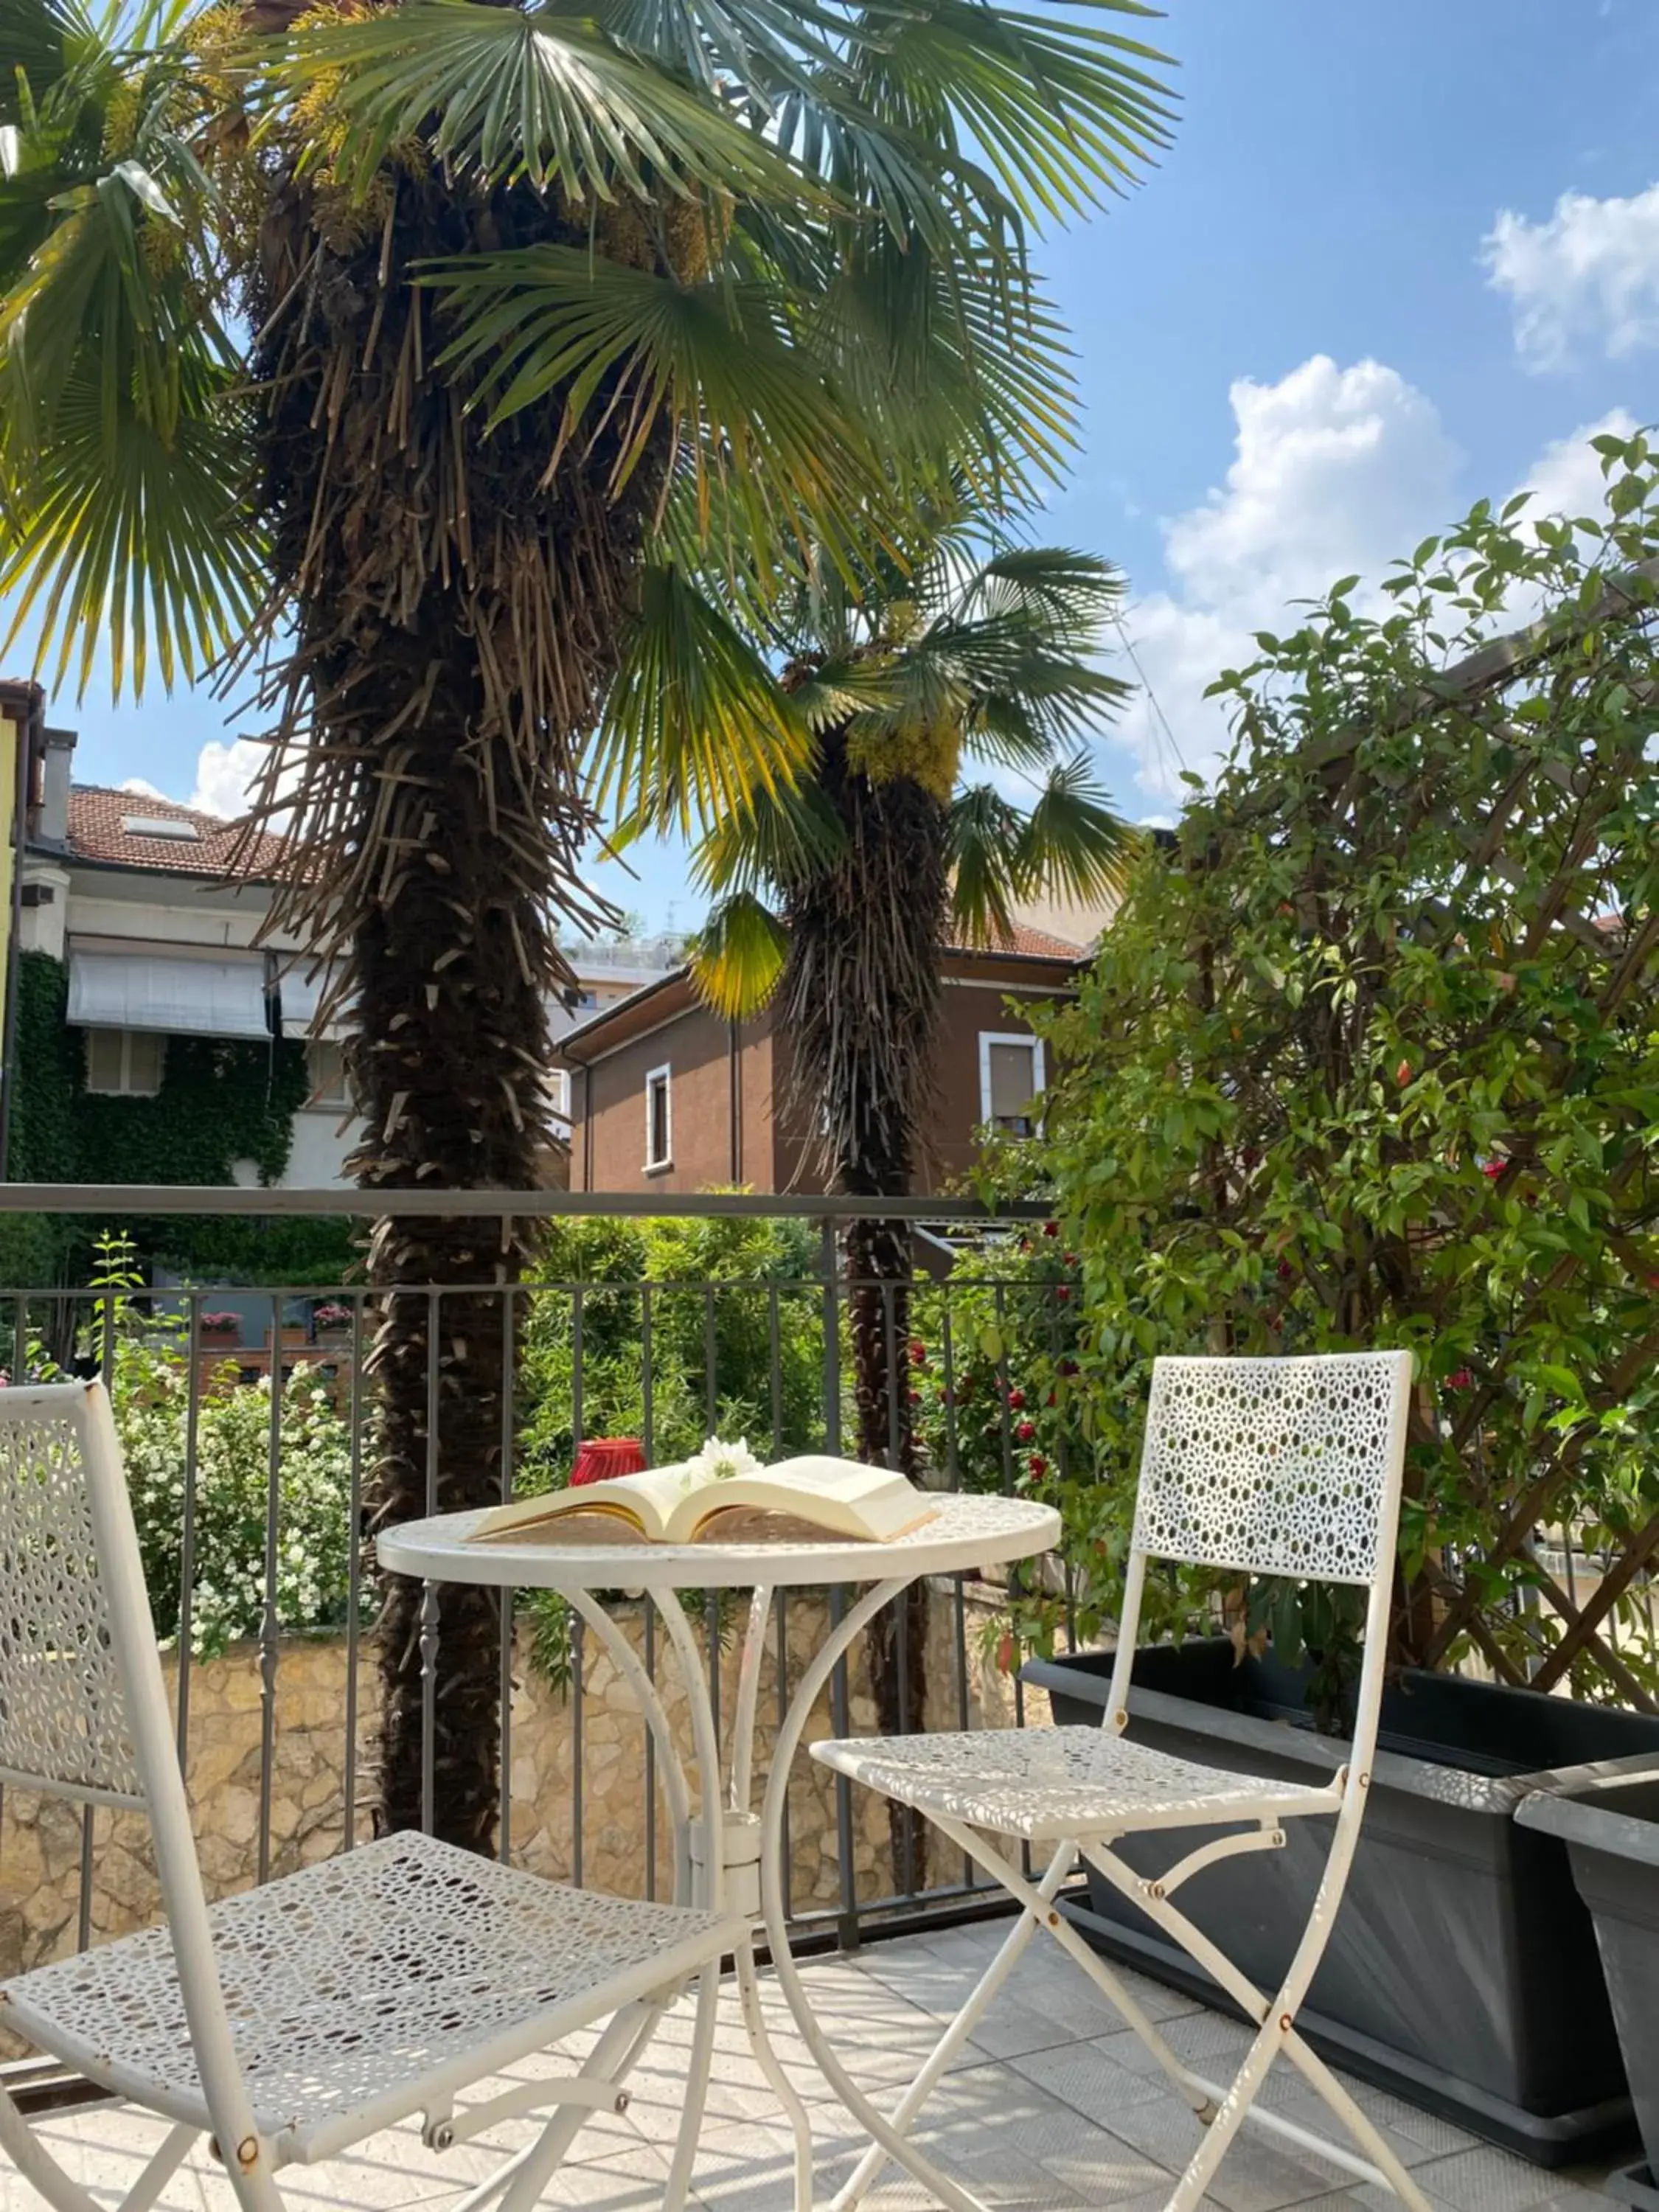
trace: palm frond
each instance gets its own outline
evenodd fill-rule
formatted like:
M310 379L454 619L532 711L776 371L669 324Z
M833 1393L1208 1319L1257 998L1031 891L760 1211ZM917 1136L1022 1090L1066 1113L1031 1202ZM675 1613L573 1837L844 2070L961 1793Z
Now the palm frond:
M1140 40L1077 15L1148 19L1155 11L1132 0L1091 0L1065 18L983 6L979 0L928 0L889 18L887 36L860 44L854 54L854 82L874 113L951 145L974 146L1028 222L1070 213L1136 179L1170 137L1172 114L1164 75L1170 59Z
M1121 570L1099 556L1067 548L1038 545L1016 545L1001 548L986 562L963 594L966 608L996 614L1023 608L1044 619L1054 640L1097 644L1103 626L1112 620L1121 605L1125 586Z
M713 93L725 85L741 84L747 97L772 107L765 94L771 85L807 87L812 70L832 61L847 27L843 12L791 0L724 0L717 9L701 4L701 0L600 0L588 10L592 19L630 51L648 56L663 67Z
M52 437L19 474L6 477L9 532L0 562L0 599L10 598L11 625L0 652L23 633L34 636L41 665L56 651L55 683L63 684L72 665L83 693L101 641L109 643L114 696L142 690L153 654L164 684L196 677L245 635L264 591L264 550L245 506L247 433L230 380L198 357L181 367L179 409L168 434L118 393L112 420L110 395L94 366L82 362L54 405Z
M431 272L459 325L444 362L478 380L479 396L497 422L562 392L561 445L603 423L618 441L614 484L624 483L662 422L671 423L695 475L698 520L706 533L715 512L709 483L718 477L750 545L767 546L781 523L798 534L854 540L864 533L866 503L886 499L890 482L863 428L850 417L815 359L792 342L783 297L762 281L688 283L558 246L540 246L443 264Z
M734 1021L750 1018L765 1007L783 973L787 957L788 936L782 925L751 892L737 892L715 908L688 948L688 961L694 984L702 1000L723 1018Z
M597 27L591 15L545 5L526 9L481 6L474 0L409 0L396 9L356 20L302 19L270 78L280 90L325 84L332 103L350 125L343 173L363 186L398 142L422 135L441 162L498 181L524 177L543 190L560 189L574 203L610 202L620 192L652 203L663 191L799 196L802 181L784 159L725 107L621 46Z
M761 657L719 608L676 568L656 566L645 571L636 619L624 641L595 750L592 781L596 805L635 829L649 826L684 834L741 809L754 793L768 793L799 774L810 754L810 735Z
M23 119L25 101L37 105L64 74L75 47L94 36L92 24L74 0L0 0L0 57L3 57L3 74L0 76L0 125L15 126Z
M1017 851L1017 874L1026 896L1036 895L1086 906L1121 895L1128 866L1142 847L1143 839L1115 812L1085 753L1054 766L1025 820Z
M1015 925L1014 908L1023 892L1020 854L1026 818L992 786L981 785L959 790L948 812L949 856L951 872L950 899L953 933L958 942L974 946L1010 941Z
M847 828L816 779L811 778L752 793L746 802L714 823L693 853L692 878L708 895L718 898L740 890L787 892L835 864L847 848Z

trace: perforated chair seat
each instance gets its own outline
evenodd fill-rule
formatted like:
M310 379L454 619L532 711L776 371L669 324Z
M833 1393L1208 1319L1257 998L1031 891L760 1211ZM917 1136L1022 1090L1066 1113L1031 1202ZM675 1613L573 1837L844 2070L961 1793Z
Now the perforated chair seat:
M822 1741L811 1747L811 1756L828 1767L924 1814L965 1823L973 1828L1030 1841L1084 1840L1154 1830L1260 1821L1335 1812L1340 1791L1211 1768L1125 1739L1093 1725Z
M479 2079L702 1966L726 1916L572 1889L414 1833L368 1844L210 1907L209 1918L235 2045L259 2125L294 2160L329 2155L332 2142L362 2136L366 2113L377 2126L425 2108L429 2078L476 2052ZM0 1984L0 2019L106 2086L180 2121L210 2129L168 1933L159 1928L110 1942Z

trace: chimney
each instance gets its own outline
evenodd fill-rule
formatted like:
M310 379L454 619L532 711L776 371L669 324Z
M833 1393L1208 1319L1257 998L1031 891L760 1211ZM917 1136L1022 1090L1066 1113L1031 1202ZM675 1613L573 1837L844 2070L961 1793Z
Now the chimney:
M73 754L76 741L76 732L47 727L44 732L45 752L40 806L34 836L41 844L61 847L67 844L69 830L69 809Z

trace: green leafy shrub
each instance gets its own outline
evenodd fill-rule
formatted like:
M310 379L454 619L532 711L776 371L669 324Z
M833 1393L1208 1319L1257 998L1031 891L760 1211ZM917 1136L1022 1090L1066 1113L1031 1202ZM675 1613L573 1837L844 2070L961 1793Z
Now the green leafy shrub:
M583 1437L640 1436L658 1463L690 1455L712 1433L747 1437L759 1455L769 1458L823 1446L823 1334L817 1241L809 1224L724 1218L641 1221L567 1218L550 1223L535 1274L544 1287L526 1299L520 1386L523 1416L518 1488L526 1493L568 1480L579 1422Z
M1058 1221L1049 1220L1016 1235L1000 1235L964 1255L943 1283L918 1287L912 1309L915 1333L908 1347L918 1435L928 1477L949 1487L981 1492L1031 1490L1063 1475L1085 1445L1066 1384L1078 1373L1076 1350L1081 1315L1079 1259L1065 1244Z
M1499 1679L1642 1705L1659 1700L1659 1660L1641 1601L1659 1537L1659 783L1653 772L1659 681L1653 625L1659 503L1648 441L1601 439L1612 520L1532 524L1516 502L1423 544L1389 580L1386 614L1362 614L1345 579L1291 636L1261 635L1259 659L1213 687L1235 709L1237 748L1213 788L1187 806L1175 854L1146 859L1073 1007L1048 1024L1055 1067L1040 1158L1079 1267L1085 1322L1055 1409L1074 1415L1084 1448L1051 1474L1085 1634L1110 1619L1122 1569L1150 1364L1158 1352L1284 1352L1405 1345L1417 1352L1394 1656L1436 1667L1473 1653ZM1280 1584L1227 1597L1240 1638L1266 1632L1339 1673L1352 1613ZM1179 1624L1218 1593L1214 1577L1158 1577L1148 1626ZM1563 1528L1602 1558L1600 1578L1573 1594L1549 1559L1549 1533ZM1494 650L1500 619L1533 608L1540 627ZM1032 1607L1027 1626L1051 1633L1054 1608Z
M207 1659L263 1631L267 1610L267 1509L274 1487L277 1516L271 1621L279 1633L336 1626L344 1620L353 1531L350 1512L351 1452L349 1430L320 1379L301 1364L284 1384L277 1418L273 1481L271 1383L240 1384L234 1360L206 1379L197 1406L195 1478L187 1486L191 1362L184 1323L144 1312L132 1295L143 1287L131 1241L106 1236L100 1239L87 1342L112 1347L108 1381L158 1641L176 1644L183 1627L186 1523L190 1528L189 1639L193 1656ZM32 1380L55 1379L54 1366L36 1346L28 1364Z

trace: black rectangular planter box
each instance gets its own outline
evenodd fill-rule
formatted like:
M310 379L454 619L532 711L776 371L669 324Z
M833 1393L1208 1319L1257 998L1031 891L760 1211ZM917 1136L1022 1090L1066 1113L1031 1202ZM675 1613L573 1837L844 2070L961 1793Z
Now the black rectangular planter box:
M1331 2060L1546 2166L1614 2154L1633 2138L1632 2111L1589 1914L1573 1884L1563 1842L1512 1817L1529 1793L1570 1787L1585 1763L1659 1754L1659 1720L1452 1677L1412 1671L1388 1691L1366 1817L1342 1906L1300 2021L1310 2041ZM1236 1664L1231 1644L1219 1638L1146 1649L1136 1655L1129 1736L1215 1767L1322 1783L1346 1757L1344 1744L1315 1732L1305 1710L1304 1677L1267 1658ZM1286 1850L1219 1863L1200 1873L1182 1893L1182 1909L1267 1990L1278 1985L1306 1924L1333 1827L1329 1818L1286 1822ZM1072 1908L1077 1924L1102 1950L1216 2003L1216 1985L1114 1888L1091 1878L1089 1908ZM1107 1701L1112 1655L1090 1653L1026 1666L1024 1680L1049 1692L1057 1723L1099 1723ZM1190 1829L1180 1838L1127 1838L1117 1850L1139 1873L1158 1874L1202 1838Z
M1565 1842L1577 1891L1591 1913L1647 2164L1609 2182L1609 2190L1638 2208L1659 2208L1659 1761L1657 1757L1642 1776L1610 1771L1576 1784L1570 1795L1540 1794L1526 1799L1516 1815L1522 1826Z

